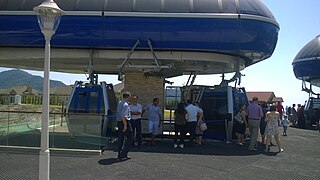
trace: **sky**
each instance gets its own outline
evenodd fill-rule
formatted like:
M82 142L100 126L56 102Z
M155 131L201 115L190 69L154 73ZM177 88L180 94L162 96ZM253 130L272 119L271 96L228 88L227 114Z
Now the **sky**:
M277 97L282 97L284 101L283 106L289 106L293 104L303 104L308 98L308 93L301 91L301 81L295 78L292 68L292 61L297 54L304 46L318 35L320 34L320 9L320 0L262 0L273 14L280 25L280 29L276 49L271 57L259 63L248 67L240 73L243 74L241 86L246 88L246 91L273 91ZM66 84L72 84L77 80L85 81L87 77L83 74L77 74L60 73L50 72L50 79L62 81ZM203 75L197 77L194 84L205 85L214 85L220 83L221 79L220 75ZM178 77L167 79L168 80L174 82L173 86L180 86L186 84L189 76L182 76ZM120 83L117 80L117 76L111 75L99 75L99 81L104 81L115 84ZM34 75L44 76L42 71L26 71ZM320 93L320 88L314 88L313 91ZM230 74L225 77L232 77L233 74ZM8 69L0 68L2 71Z

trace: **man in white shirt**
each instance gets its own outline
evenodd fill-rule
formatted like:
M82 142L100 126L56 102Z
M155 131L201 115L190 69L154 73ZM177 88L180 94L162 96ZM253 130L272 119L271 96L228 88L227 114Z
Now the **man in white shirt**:
M159 98L154 98L152 103L146 106L144 110L143 109L143 113L146 111L148 111L148 116L149 132L151 136L151 144L154 145L155 145L155 136L158 135L159 131L159 129L161 125L160 120L161 122L161 110L159 106L158 107L159 102Z
M198 118L198 115L201 115L203 113L202 109L192 104L192 100L188 99L190 100L187 100L187 106L184 108L187 110L188 114L187 122L186 123L186 127L187 131L185 131L190 133L190 143L193 144L194 142L195 135L196 131L197 122Z
M131 113L131 121L130 121L133 131L133 146L135 146L135 142L137 138L137 147L140 148L142 143L142 139L141 124L141 123L142 105L138 103L138 96L134 95L133 97L132 95L132 104L130 105ZM136 138L135 136L136 133Z

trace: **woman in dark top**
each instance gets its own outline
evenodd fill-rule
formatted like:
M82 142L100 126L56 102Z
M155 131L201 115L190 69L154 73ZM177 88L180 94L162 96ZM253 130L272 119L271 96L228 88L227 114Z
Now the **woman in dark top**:
M266 144L265 143L266 138L264 133L265 133L266 124L265 117L266 114L269 110L269 108L267 104L265 102L263 105L262 103L263 116L260 123L260 128L261 142L262 144Z
M246 115L247 117L246 110L246 106L245 104L241 104L240 107L240 112L241 122L236 121L236 127L237 141L237 145L242 146L244 142L244 138L247 125Z
M185 130L185 126L187 114L187 110L186 112L184 103L180 102L182 103L179 103L177 109L176 109L174 114L175 120L175 124L174 126L175 130L174 147L175 148L177 148L178 146L178 139L180 135L180 143L179 147L181 148L184 148Z

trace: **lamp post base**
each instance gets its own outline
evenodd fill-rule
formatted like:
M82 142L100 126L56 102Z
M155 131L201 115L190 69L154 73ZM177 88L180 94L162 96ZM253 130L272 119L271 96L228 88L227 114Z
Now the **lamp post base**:
M40 150L39 159L39 180L49 180L50 178L49 174L50 170L49 167L50 169L50 152L48 148L47 150L43 151L44 150Z

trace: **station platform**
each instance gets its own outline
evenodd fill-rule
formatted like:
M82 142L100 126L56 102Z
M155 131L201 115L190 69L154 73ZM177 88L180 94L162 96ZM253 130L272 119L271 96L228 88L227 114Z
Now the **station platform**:
M214 141L208 141L200 147L191 146L187 146L183 149L179 148L173 149L173 139L159 139L158 144L153 146L149 145L144 145L139 149L133 149L129 154L131 159L124 161L116 161L117 154L115 146L109 148L102 154L97 151L71 151L51 150L50 179L55 180L99 180L128 179L132 180L151 179L232 179L240 180L261 179L301 179L316 180L320 179L320 131L300 129L290 127L288 130L288 136L281 136L281 142L284 149L284 153L278 153L278 147L272 146L269 153L264 152L264 145L259 144L258 151L248 151L248 142L243 146L236 146L235 142L229 143ZM21 179L33 180L38 179L39 159L37 149L21 149L2 147L0 150L0 179L12 180Z

